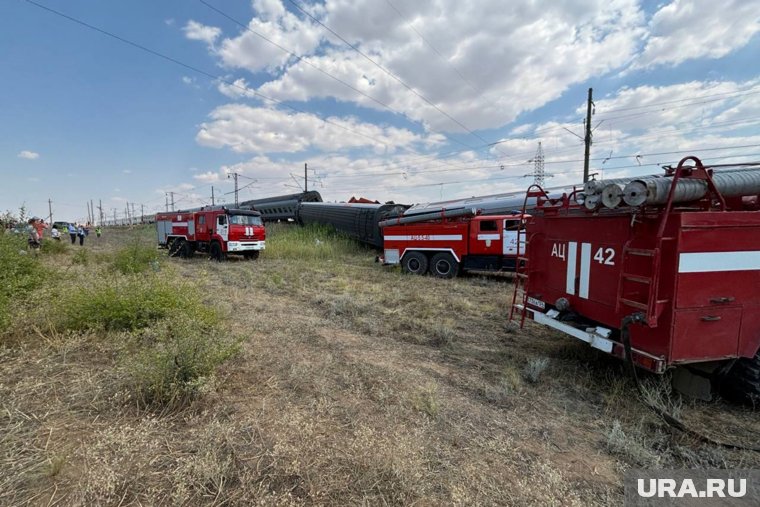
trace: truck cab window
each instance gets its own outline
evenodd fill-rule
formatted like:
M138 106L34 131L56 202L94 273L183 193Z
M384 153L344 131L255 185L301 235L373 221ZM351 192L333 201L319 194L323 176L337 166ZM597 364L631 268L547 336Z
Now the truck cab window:
M520 226L520 220L505 220L504 227L505 230L510 231L515 231L519 230Z
M205 223L205 215L200 215L198 218L198 224L200 225L204 225Z
M497 224L495 220L488 220L486 221L481 221L480 224L480 231L497 231Z
M220 226L226 225L227 224L227 220L226 215L219 215L217 219L217 224Z

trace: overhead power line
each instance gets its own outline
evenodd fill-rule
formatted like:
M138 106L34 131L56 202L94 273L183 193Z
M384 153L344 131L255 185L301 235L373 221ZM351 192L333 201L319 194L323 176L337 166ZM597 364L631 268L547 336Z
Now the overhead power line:
M414 28L413 24L407 20L405 15L389 0L385 0L388 5L396 12L402 21L406 22L408 27L417 34L424 43L446 64L458 75L460 79L472 89L476 94L481 92L460 72L458 68L442 55L440 51L431 43L428 40L424 35Z
M604 111L605 115L607 113L624 111L655 107L665 105L689 101L698 101L709 98L718 97L724 97L724 99L718 99L724 101L725 97L732 98L731 96L738 96L751 95L760 93L760 88L755 86L745 90L712 94L686 98L640 105L620 108L616 108Z
M476 138L485 143L488 142L461 122L442 109L389 70L370 57L331 28L323 23L307 11L295 0L288 0L294 7L335 36L364 58L415 95L435 109L444 116Z
M245 24L236 19L220 9L204 0L198 1L232 22L255 35L296 59L298 62L303 63L339 83L370 100L380 106L397 115L409 117L406 113L397 110L388 104L366 93L331 73L326 71L305 58L286 48ZM449 140L466 147L469 150L474 148L454 138L450 138L446 136ZM433 133L444 134L431 129L427 129Z
M383 141L330 120L323 118L316 114L303 110L279 100L269 97L259 92L243 86L222 77L176 59L163 53L152 49L76 18L31 0L23 0L28 3L63 18L112 38L155 56L212 79L242 90L247 93L250 93L267 101L284 107L299 113L315 116L325 123L336 127L355 135L363 137L383 146L388 147L388 145Z

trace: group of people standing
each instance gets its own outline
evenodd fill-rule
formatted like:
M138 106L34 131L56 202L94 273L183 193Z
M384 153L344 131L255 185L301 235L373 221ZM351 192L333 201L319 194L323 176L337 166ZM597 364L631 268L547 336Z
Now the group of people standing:
M39 248L45 231L49 226L40 218L34 217L28 221L29 229L29 246L34 249ZM69 223L67 227L67 232L69 233L71 244L75 244L78 237L80 246L83 246L85 237L89 235L89 231L91 227L88 222L86 225ZM50 235L53 240L57 241L61 241L61 231L54 225L51 230ZM100 226L96 226L95 230L97 238L101 236L102 231Z

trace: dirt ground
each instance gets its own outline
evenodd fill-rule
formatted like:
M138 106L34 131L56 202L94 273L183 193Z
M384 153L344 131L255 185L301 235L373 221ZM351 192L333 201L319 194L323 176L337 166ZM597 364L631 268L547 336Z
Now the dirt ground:
M234 333L244 338L241 354L223 365L205 394L185 410L158 412L135 407L115 379L115 359L109 343L91 335L51 336L41 332L25 345L0 349L0 505L36 505L614 505L623 503L622 477L629 468L752 468L760 466L758 454L705 445L664 425L639 400L620 363L581 344L530 324L521 330L509 330L506 323L512 284L504 277L465 276L452 280L407 276L374 263L374 251L367 250L340 257L309 261L262 255L258 261L211 262L199 256L191 260L170 260L166 272L196 281L207 296L207 303L221 308ZM760 424L755 409L723 403L682 400L668 391L666 379L647 379L652 395L697 428L726 440L757 443ZM126 230L85 248L106 252L132 237Z

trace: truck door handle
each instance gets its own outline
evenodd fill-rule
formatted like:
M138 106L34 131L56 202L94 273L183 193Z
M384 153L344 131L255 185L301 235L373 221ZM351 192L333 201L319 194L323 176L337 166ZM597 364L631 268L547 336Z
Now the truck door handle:
M715 298L711 298L709 302L717 304L722 304L729 303L735 301L735 297L717 297Z
M722 317L718 316L713 316L707 315L709 316L705 316L701 317L701 320L707 322L720 321Z

